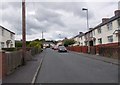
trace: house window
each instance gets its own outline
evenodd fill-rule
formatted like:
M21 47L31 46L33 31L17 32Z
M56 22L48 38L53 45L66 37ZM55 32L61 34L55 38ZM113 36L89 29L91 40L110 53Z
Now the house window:
M120 17L118 20L118 27L120 27Z
M83 43L81 43L81 46L83 46Z
M3 42L1 42L1 48L4 48L5 43Z
M2 36L4 36L4 29L2 29Z
M107 24L107 28L108 30L112 30L112 22L111 22Z
M93 37L93 33L91 31L90 33L90 37Z
M13 34L11 32L10 36L12 40L13 38Z
M99 35L101 32L101 28L98 28L97 30Z
M99 44L102 44L102 38L99 38L98 41Z
M106 37L108 38L108 42L113 42L113 35Z
M93 35L95 35L95 30L93 30Z
M87 46L87 42L85 40L84 44L85 42L85 46Z
M82 41L82 37L81 35L81 39Z

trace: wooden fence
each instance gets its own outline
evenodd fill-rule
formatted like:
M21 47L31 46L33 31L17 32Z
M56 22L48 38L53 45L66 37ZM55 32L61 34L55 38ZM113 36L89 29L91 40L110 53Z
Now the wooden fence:
M0 74L0 78L5 77L5 76L10 74L14 72L16 69L18 67L22 65L22 61L23 57L22 54L22 50L18 50L20 51L6 52L0 52L0 60L1 58L0 62L1 66L0 64L0 70L1 68L0 72L3 72L1 73ZM31 60L34 56L35 55L41 52L41 49L33 48L32 48L28 50L27 48L25 59L26 61Z
M118 45L112 46L110 46L106 45L108 46L104 46L98 45L100 46L91 46L89 47L90 51L90 54L98 54L102 56L113 58L118 59L120 52L119 54L120 48L120 47L116 46ZM67 47L68 50L78 52L84 53L88 53L88 46L70 46L72 47ZM120 58L119 57L119 59L120 59Z
M99 50L99 55L107 57L112 58L118 59L119 55L120 47L100 47Z
M5 53L6 61L7 74L9 74L13 72L16 68L22 64L21 59L22 61L22 51L18 51L14 52L11 52L7 53L9 52Z

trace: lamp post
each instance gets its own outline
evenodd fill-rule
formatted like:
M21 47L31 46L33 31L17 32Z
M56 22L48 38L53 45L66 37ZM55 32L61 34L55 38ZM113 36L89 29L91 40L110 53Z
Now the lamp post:
M22 47L22 53L23 57L22 60L23 58L22 62L23 66L25 63L25 59L26 45L26 21L25 8L25 0L22 0L22 44L23 42Z
M86 8L82 8L83 11L86 11L87 19L87 29L89 32L89 22L88 19L89 21L88 14L88 9ZM90 53L90 42L88 40L88 53ZM89 35L88 37L90 37Z
M89 21L88 18L89 20L88 15L88 9L84 8L81 9L84 11L86 11L87 15L87 30L89 30Z

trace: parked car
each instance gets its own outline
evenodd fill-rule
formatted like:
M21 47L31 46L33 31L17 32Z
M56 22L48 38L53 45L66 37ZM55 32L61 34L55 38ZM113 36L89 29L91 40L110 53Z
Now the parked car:
M58 50L58 46L54 46L54 50Z
M58 48L58 52L67 52L67 48L66 50L65 46L59 46Z

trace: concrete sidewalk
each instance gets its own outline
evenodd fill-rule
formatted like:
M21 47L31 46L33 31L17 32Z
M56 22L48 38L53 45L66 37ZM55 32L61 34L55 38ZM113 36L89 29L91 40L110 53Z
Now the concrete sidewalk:
M28 61L26 65L24 66L20 66L22 67L17 68L15 72L5 78L2 82L3 83L32 83L32 80L39 65L42 58L43 57L45 56L44 53L45 55L44 50L42 53L35 56L32 60Z
M2 80L0 78L0 85L2 84Z
M74 53L76 53L83 56L82 56L89 57L89 58L96 59L96 60L99 60L104 62L111 63L111 64L119 65L118 59L112 59L112 58L104 57L99 55L85 54L85 53L74 52ZM72 51L73 52L73 51Z

